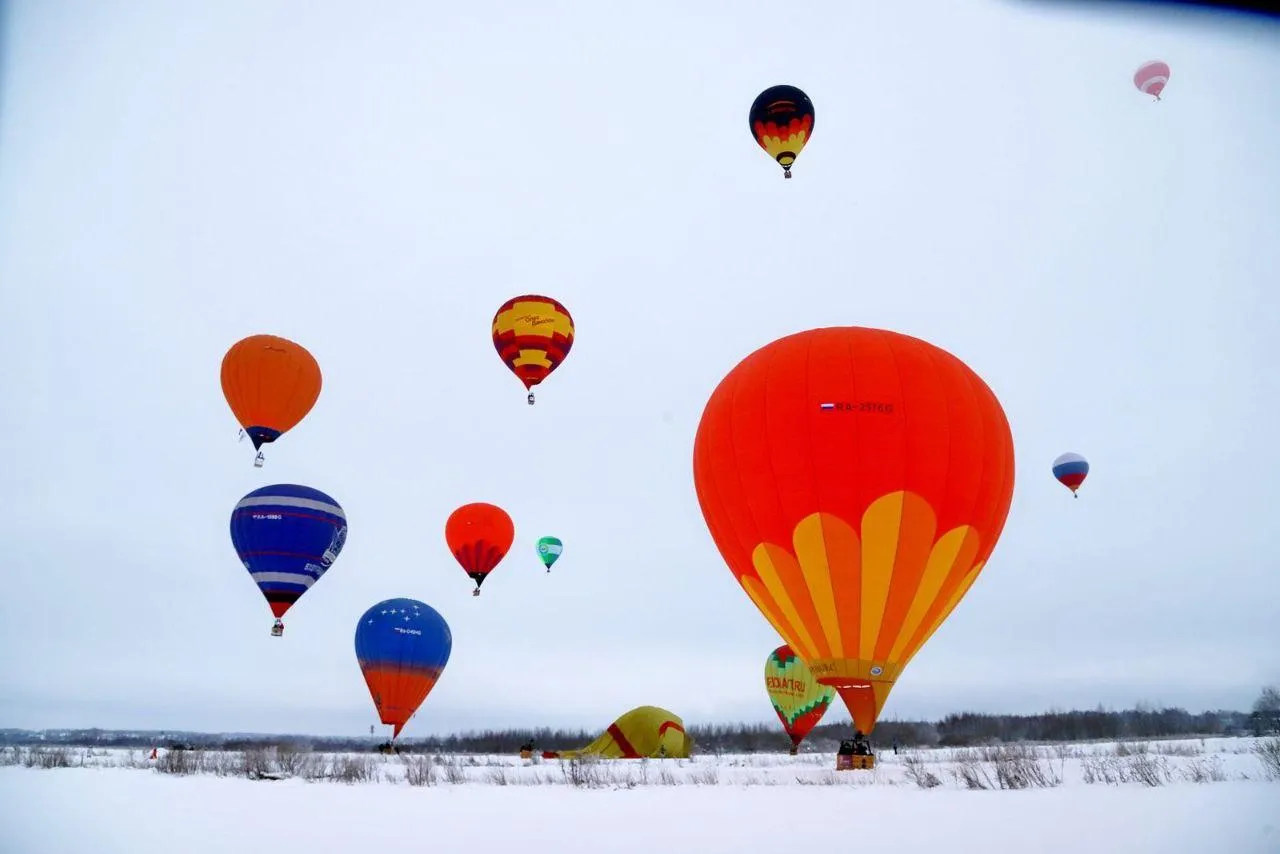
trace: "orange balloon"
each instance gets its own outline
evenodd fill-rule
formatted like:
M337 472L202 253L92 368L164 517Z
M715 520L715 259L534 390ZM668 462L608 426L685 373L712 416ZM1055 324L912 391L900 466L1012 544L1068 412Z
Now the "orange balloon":
M869 734L904 667L958 604L983 568L1005 525L1014 483L1014 450L1007 418L991 389L957 357L924 341L891 331L858 327L820 328L781 338L749 355L724 378L708 400L695 438L694 477L699 502L714 542L749 597L820 682L838 689L858 729Z
M448 547L464 570L476 583L475 595L479 594L480 587L489 574L506 555L514 541L514 526L510 516L501 508L488 503L478 502L464 505L456 509L448 518L445 528L445 536Z
M234 344L225 355L221 367L221 382L224 394L235 416L258 450L263 444L275 441L282 434L297 425L312 409L321 391L322 381L320 367L312 354L299 344L277 336L261 334L247 337Z

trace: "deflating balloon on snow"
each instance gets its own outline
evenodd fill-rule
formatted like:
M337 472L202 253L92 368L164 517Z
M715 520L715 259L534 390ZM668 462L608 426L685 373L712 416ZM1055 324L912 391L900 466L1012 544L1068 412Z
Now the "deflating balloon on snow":
M345 543L348 528L344 511L336 500L319 490L295 484L276 484L257 489L243 497L233 509L230 521L230 535L237 554L266 599L277 619L272 634L279 637L284 628L280 619L325 573L338 557Z
M451 654L452 638L449 626L441 615L427 604L409 598L394 598L377 603L366 611L357 623L354 640L356 657L382 723L393 726L393 739L397 736L437 683Z
M476 585L473 595L479 595L481 586L490 573L507 554L514 539L514 526L510 516L501 508L488 503L479 502L460 506L446 520L445 535L448 548L463 569Z
M695 439L694 478L698 499L714 542L746 593L821 684L835 687L860 730L870 734L893 686L907 664L961 600L986 564L1006 521L1014 483L1014 450L1009 426L999 402L981 378L955 356L922 340L880 329L847 327L817 329L784 337L747 356L718 384L705 407Z
M835 694L834 690L814 679L808 668L789 646L782 645L770 653L765 663L765 686L773 707L792 742L791 754L797 753L799 745L824 716Z
M296 426L312 409L321 391L322 379L320 368L313 356L302 345L274 335L252 335L234 344L224 356L221 367L221 384L229 406L256 449L279 438L282 434ZM260 449L255 464L263 464Z
M689 742L681 718L668 710L654 706L641 706L628 711L611 724L603 734L581 750L543 751L543 758L573 759L584 756L618 759L655 758L689 758Z

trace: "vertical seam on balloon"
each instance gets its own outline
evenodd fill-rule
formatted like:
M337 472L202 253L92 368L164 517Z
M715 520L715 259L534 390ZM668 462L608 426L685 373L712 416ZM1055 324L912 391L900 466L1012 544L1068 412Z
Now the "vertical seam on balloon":
M932 348L926 348L925 353L933 369L935 381L945 389L940 396L943 402L945 422L948 426L946 467L943 480L944 488L943 493L948 505L951 500L951 469L953 468L955 445L953 441L952 410L948 392L949 386L939 362L939 351ZM933 509L937 520L935 531L935 545L948 531L949 519L948 506ZM947 579L956 572L954 561L935 595L934 602L929 603L920 624L927 627L927 622L924 618L941 597L941 592L945 587ZM970 497L969 512L960 517L963 524L972 525L972 511L981 487L981 478ZM952 368L961 368L960 372L965 378L965 385L968 386L968 373L967 366L948 364ZM903 667L920 649L907 650ZM961 584L964 576L972 567L962 567ZM976 407L972 407L981 424L981 417ZM960 549L957 553L957 557L963 553L963 542ZM920 626L916 626L912 633L920 632Z
M862 625L865 615L861 602L861 587L866 569L864 557L862 550L866 539L862 527L862 518L866 508L857 508L858 519L844 521L855 529L858 538L859 560L859 573L857 581L858 620L856 638L844 641L847 645L852 642L854 651L852 655L846 645L845 660L852 659L857 660L860 655ZM858 399L858 379L857 364L852 335L845 335L844 341L849 361L850 391L852 402ZM859 433L857 414L853 412L848 420L850 433L849 446L853 451L856 461L860 447L858 440ZM854 483L855 495L864 491L862 485ZM856 470L855 478L861 474L860 467Z
M979 428L980 469L981 475L979 482L970 500L966 522L978 530L980 552L983 545L989 542L993 552L995 544L990 531L992 519L985 519L980 522L974 519L979 496L985 493L989 486L994 486L988 461L987 423L984 417L981 398L985 397L975 385L976 372L970 370L963 372L965 379L964 385L970 396L970 403L976 415ZM982 559L983 569L989 560L990 550ZM1000 465L999 480L1003 480L1004 462ZM998 405L998 400L991 391L991 395ZM982 525L982 529L977 529L978 524ZM1000 412L997 408L992 412Z
M771 491L777 497L778 507L783 528L791 531L791 542L779 545L793 555L795 551L794 536L794 528L782 504L779 480L772 453L765 452L769 470ZM825 642L825 627L820 624L814 628L807 625L807 617L796 605L795 599L801 592L798 588L794 596L786 591L786 585L783 586L784 595L791 600L791 607L795 612L800 625L791 627L797 632L810 637L813 654L820 654L821 650L815 637L820 635ZM768 362L764 387L765 432L768 436L771 431L771 420L770 415L773 410L769 404L772 389L774 385L774 376L778 360L770 358ZM807 578L802 575L804 582L803 594L809 599L809 609L818 613L812 592L809 587ZM805 340L806 365L812 340ZM757 521L755 526L758 531L761 527ZM766 448L773 443L766 442ZM770 597L776 599L770 590ZM829 647L829 641L822 645ZM785 617L785 609L781 609Z
M941 622L931 630L929 626L939 619L946 607L942 592L946 585L946 581L954 575L957 569L953 562L932 602L928 605L919 625L912 632L918 634L924 630L920 643L914 650L909 647L911 639L907 640L908 647L904 651L904 659L899 668L900 673L921 649ZM944 392L941 396L944 408L948 449L943 493L949 504L951 499L951 487L950 474L953 464L954 444L952 440L952 410L948 394ZM961 524L968 525L978 536L980 549L983 533L977 529L972 518L974 507L981 492L983 474L970 494L968 512L956 515ZM952 524L948 517L947 506L935 509L937 523L934 546L952 529L947 526ZM926 356L934 370L934 378L941 385L948 386L939 362L939 353L933 349L925 349ZM969 369L954 354L950 354L957 364L952 364L949 359L947 367L958 369L960 376L964 378L963 387L971 390ZM980 431L978 443L980 451L985 454L981 433L982 420L980 410L971 399L971 409L976 418ZM960 567L961 574L955 590L959 590L972 567ZM927 619L928 613L941 602L941 606L933 620ZM980 458L980 472L985 471ZM963 544L957 555L963 554Z
M236 403L243 400L244 394L244 385L242 379L243 363L237 358L232 364L229 373L229 389L224 391L230 391L228 402L232 407L233 415L239 424L241 421L241 412L237 411ZM253 425L241 423L241 426L246 428Z
M908 443L910 436L908 424L909 415L905 405L907 397L894 344L894 336L880 330L878 335L884 343L890 355L890 360L893 365L898 388L898 393L903 408L901 433L904 451L901 455L901 471L899 481L904 495L899 517L896 545L891 568L891 575L886 589L885 602L881 604L882 611L881 622L871 652L871 657L874 661L876 650L881 645L886 628L883 611L887 608L889 599L893 594L894 583L897 579L897 560L903 549L903 540L905 527L904 518L907 508L906 494L908 461L911 455ZM877 703L877 718L879 711L879 704Z
M396 633L393 628L392 633L397 642L397 668L395 676L393 695L398 703L405 697L405 690L406 662L410 636ZM402 731L412 714L402 714L396 717L405 718L399 725ZM397 600L403 602L407 600ZM409 711L406 707L405 712Z
M294 419L296 413L295 404L301 384L302 366L304 360L294 358L292 365L293 369L293 380L285 400L283 411L286 424ZM289 429L297 425L290 425Z
M737 451L736 438L736 419L732 416L736 409L736 402L740 389L740 381L735 374L730 397L730 404L727 415L729 423L729 440L731 457L738 487L738 493L744 497L747 510L754 528L759 531L760 527L751 491L745 490L742 478ZM734 526L734 533L744 551L749 558L753 555L755 544L748 544L742 539L742 534L730 516L730 524ZM765 428L766 434L768 425L766 419ZM752 572L756 573L753 565ZM731 372L737 370L736 366Z
M258 368L254 376L254 389L253 402L255 411L260 409L262 397L263 361L263 352L264 348L257 351L255 362Z
M816 474L816 467L813 460L813 412L811 406L810 368L814 336L807 336L805 340L804 361L803 415L805 423L805 455L809 468L809 499L806 505L816 512L821 510L822 503L820 499ZM836 653L824 622L806 573L802 572L801 577L804 581L815 615L818 619L817 634L821 635L829 654L834 658ZM824 556L826 552L826 539L821 516L817 519ZM798 557L795 540L795 532L796 526L792 526L790 549ZM827 564L828 586L832 583L830 579L831 569L828 560ZM821 649L815 649L814 653L820 653Z
M955 365L963 379L962 387L969 393L969 403L978 427L979 470L981 474L977 484L970 494L967 511L961 519L963 524L969 525L979 538L978 552L975 558L981 553L983 545L989 538L989 526L973 518L979 499L989 478L989 468L987 461L986 425L974 380L976 374L968 365L952 355L959 364ZM985 559L980 561L975 559L971 566L961 568L962 572L952 595L964 591L950 612L946 612L947 602L943 603L936 616L936 625L922 637L920 648L938 631L971 590L977 578L976 573L966 588L965 580L973 571L974 567L979 567L978 575L987 563ZM935 358L931 352L930 359Z

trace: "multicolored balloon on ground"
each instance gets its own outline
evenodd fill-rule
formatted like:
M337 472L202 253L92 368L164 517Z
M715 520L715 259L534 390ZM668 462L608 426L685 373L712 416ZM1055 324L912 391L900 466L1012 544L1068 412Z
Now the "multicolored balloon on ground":
M310 411L318 399L322 385L322 375L318 364L310 352L299 344L274 335L252 335L234 344L224 356L221 367L221 384L228 404L258 453L254 464L261 467L263 458L260 448L264 444L276 441L281 435L298 424Z
M551 567L559 558L563 550L563 542L558 538L550 536L545 536L540 538L536 546L537 554L549 573Z
M282 617L330 568L341 552L347 536L347 524L344 511L335 499L316 489L296 484L275 484L251 491L237 503L230 518L230 536L239 558L261 590L276 618L272 634L279 637L283 631Z
M792 742L791 754L795 756L802 741L821 720L835 696L835 690L820 683L814 678L805 664L788 645L783 644L768 655L765 667L765 685L773 707Z
M1054 477L1071 491L1074 497L1078 497L1077 491L1086 478L1089 471L1089 462L1078 453L1068 452L1061 455L1054 460L1052 469Z
M749 126L755 141L784 169L784 178L791 178L791 166L812 136L815 119L813 104L805 93L797 87L786 85L775 85L758 94L749 111Z
M1154 60L1145 63L1138 68L1133 77L1134 84L1139 91L1154 96L1156 100L1161 100L1161 94L1171 75L1170 67L1164 61Z
M442 616L427 604L409 598L394 598L377 603L366 611L357 623L354 640L356 657L382 723L394 726L393 738L398 737L402 729L436 685L451 655L452 639L450 628Z
M467 574L477 583L473 595L479 596L480 587L490 573L507 554L514 539L514 526L510 517L503 509L492 504L478 502L461 506L450 515L445 525L445 535L448 548Z
M575 333L573 320L566 308L556 300L540 295L524 295L510 299L499 308L492 322L492 339L496 350L503 361L528 390L527 402L532 405L536 401L532 387L541 383L562 363L571 350Z
M984 567L1005 524L1014 484L1014 447L1008 423L998 400L981 378L955 356L920 339L881 329L837 326L782 337L751 354L729 372L710 397L697 430L693 459L697 496L713 540L746 593L821 684L836 687L861 732L870 733L893 686L908 663L962 599Z

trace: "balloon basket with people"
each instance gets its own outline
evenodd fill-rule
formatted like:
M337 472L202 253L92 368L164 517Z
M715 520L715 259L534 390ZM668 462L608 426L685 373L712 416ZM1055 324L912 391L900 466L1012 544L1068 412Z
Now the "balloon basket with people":
M836 759L836 770L872 770L875 766L875 756L866 737L861 731L857 729L853 739L842 740Z

